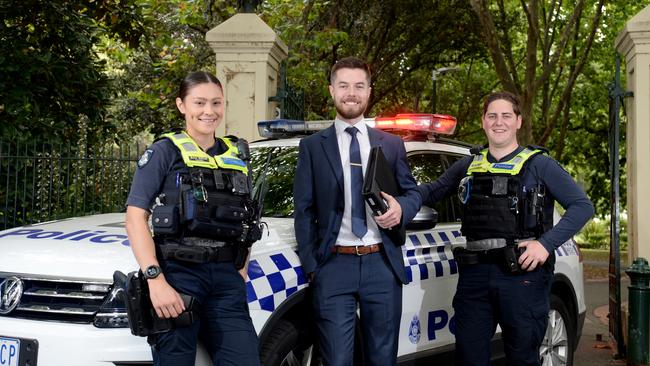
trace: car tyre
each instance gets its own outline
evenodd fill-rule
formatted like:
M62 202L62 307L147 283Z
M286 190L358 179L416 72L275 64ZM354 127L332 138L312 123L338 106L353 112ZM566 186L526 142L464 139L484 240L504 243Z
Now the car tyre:
M282 319L278 321L273 330L265 341L260 352L260 358L262 366L298 366L303 365L316 366L322 364L318 353L314 345L314 339L313 334L305 329L301 329L298 325L289 320Z
M548 323L544 339L540 348L540 357L542 366L572 366L574 353L576 344L576 333L574 328L575 320L570 314L564 302L556 295L552 294L550 300L550 308L548 318Z

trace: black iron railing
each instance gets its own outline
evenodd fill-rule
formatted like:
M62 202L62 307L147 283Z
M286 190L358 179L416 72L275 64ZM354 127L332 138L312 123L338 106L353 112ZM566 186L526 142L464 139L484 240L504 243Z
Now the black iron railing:
M123 211L137 159L142 150L137 144L122 146L112 146L97 148L90 148L83 153L71 146L43 144L22 144L0 140L0 230L32 223L92 214Z
M615 345L615 355L619 358L625 357L626 352L624 343L621 313L621 283L620 250L620 170L619 158L620 154L620 110L624 105L624 98L633 96L632 92L626 91L621 86L620 64L621 60L620 55L616 53L615 79L608 87L609 95L609 136L610 158L610 172L611 186L610 190L612 206L611 205L609 276L609 325L610 339Z
M277 102L280 113L277 117L286 119L303 120L305 115L304 106L305 100L304 91L294 88L287 82L286 75L286 70L285 63L281 63L279 75L278 87L276 96L270 97L269 101Z

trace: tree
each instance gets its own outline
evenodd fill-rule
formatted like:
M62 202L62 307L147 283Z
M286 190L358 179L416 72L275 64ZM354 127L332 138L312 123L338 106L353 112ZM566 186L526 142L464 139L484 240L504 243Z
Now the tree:
M387 115L403 112L430 112L431 71L444 66L456 66L459 70L438 80L438 111L458 116L457 138L476 143L485 142L480 125L480 104L489 91L506 88L524 96L525 129L520 142L544 144L585 186L601 211L607 201L607 111L606 86L613 63L612 41L628 17L644 5L630 2L607 3L603 0L579 0L571 4L558 0L444 0L425 2L414 0L357 1L331 0L265 0L256 11L288 44L287 78L291 84L306 91L307 118L333 118L334 112L327 89L329 68L338 59L351 54L366 59L373 68L373 92L368 115ZM156 135L182 123L173 104L178 83L187 72L202 69L214 72L214 57L204 34L237 12L237 0L116 0L49 2L42 0L27 0L13 4L0 0L0 97L0 131L4 137L29 139L38 135L50 141L74 141L79 115L89 116L89 141L124 140L144 132Z
M183 125L183 121L176 110L175 101L180 80L190 71L205 70L215 73L214 55L212 50L205 40L205 33L236 13L236 0L202 1L191 2L180 0L136 0L143 9L143 20L148 26L137 48L129 47L119 40L107 40L102 47L115 61L110 64L111 74L115 76L117 95L110 110L118 128L117 134L122 139L129 138L142 132L157 135Z
M327 90L329 69L338 58L353 55L368 61L373 71L373 90L367 115L389 114L401 111L425 111L429 104L430 80L431 71L439 67L458 63L471 56L480 55L483 51L475 14L464 10L468 8L468 0L453 0L429 2L410 0L370 1L295 1L268 0L263 3L263 17L291 47L287 66L289 81L310 92L307 96L307 110L312 112L312 117L333 117L333 110Z
M608 98L607 85L613 77L615 56L614 41L628 19L646 6L649 2L606 2L602 0L579 0L570 4L559 0L497 1L471 0L472 8L477 14L484 29L483 34L499 84L495 87L522 95L524 122L519 138L521 143L534 143L548 147L553 157L561 162L585 187L600 215L609 211ZM624 182L621 191L623 205L625 201ZM623 143L620 156L625 156ZM626 177L622 171L622 181Z
M565 3L560 0L535 0L521 1L518 6L514 1L500 0L490 6L486 0L469 0L484 30L483 35L501 85L504 89L521 96L523 118L525 122L520 132L520 142L526 144L535 142L544 145L549 141L550 136L558 131L555 127L560 125L558 141L562 141L566 136L570 100L576 81L588 59L602 16L604 0L587 5L587 0L579 0L575 3ZM556 153L561 154L564 145L558 143ZM522 26L527 29L525 38L523 38ZM564 114L567 118L561 119Z
M561 156L557 157L578 177L586 184L587 192L596 206L597 213L602 214L608 213L611 203L609 192L610 187L609 156L609 122L608 117L609 111L608 88L614 77L616 51L614 49L615 40L628 20L650 3L650 2L619 2L606 4L603 10L603 22L597 32L597 38L590 56L576 85L572 94L570 106L569 121L566 125L567 134ZM621 129L620 163L621 167L621 201L623 211L626 205L625 142L625 125ZM621 85L626 85L624 79ZM621 120L625 124L625 117Z
M338 1L266 0L258 7L259 14L281 37L289 46L289 58L286 63L287 77L291 84L306 91L306 108L309 118L332 118L334 113L327 90L329 68L340 57L356 55L370 61L374 72L373 93L369 113L375 114L399 111L425 110L429 102L430 85L428 76L433 69L462 59L464 55L482 53L482 48L474 15L464 10L468 7L467 0L451 0L428 3L413 0L403 1L393 0L380 3L368 0L358 2ZM149 24L146 35L137 50L126 48L120 43L112 42L108 47L127 61L112 65L121 91L112 111L124 136L144 130L157 134L181 123L173 103L177 84L187 71L199 69L214 71L213 53L204 39L206 32L234 14L236 10L236 1L222 1L188 2L180 0L139 0Z
M110 122L104 118L106 108L110 100L111 92L110 80L103 72L104 63L95 54L94 48L102 31L123 36L124 40L134 44L138 40L137 11L132 1L107 0L93 2L77 1L55 2L41 0L9 1L1 0L0 5L0 124L0 136L11 141L45 141L52 142L75 141L79 116L87 116L90 121L89 129L91 140L96 138L98 132L112 128Z

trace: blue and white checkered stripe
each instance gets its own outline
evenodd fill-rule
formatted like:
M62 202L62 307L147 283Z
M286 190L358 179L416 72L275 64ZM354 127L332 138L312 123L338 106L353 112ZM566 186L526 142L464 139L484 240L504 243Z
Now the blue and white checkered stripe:
M557 248L555 250L556 255L560 257L565 256L578 256L578 249L574 241L572 240L568 240L568 241L564 243L564 244Z
M283 252L251 259L249 263L248 272L249 279L246 284L249 307L251 310L258 309L273 311L276 307L292 294L307 286L307 280L302 268L296 252L289 250Z
M447 276L457 274L458 268L452 252L454 240L462 235L456 230L450 230L448 231L435 231L423 233L409 234L405 244L402 248L404 254L406 275L409 281L418 280L424 280L435 277Z

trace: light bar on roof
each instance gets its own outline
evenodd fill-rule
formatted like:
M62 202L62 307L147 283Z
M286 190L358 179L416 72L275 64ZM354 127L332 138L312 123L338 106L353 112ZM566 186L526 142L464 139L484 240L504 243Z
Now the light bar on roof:
M375 117L375 127L380 129L389 130L418 131L428 133L432 133L450 135L454 133L457 121L455 117L449 115L435 114L423 114L412 113L408 114L399 114L393 117Z
M410 131L423 134L441 134L450 135L454 133L456 125L456 118L452 116L439 114L424 114L410 113L408 114L399 114L393 117L364 118L364 122L369 126L385 130L389 130L397 133ZM260 136L267 138L282 138L315 133L331 126L334 121L328 120L307 121L283 119L261 121L257 123Z
M274 120L258 121L258 131L260 135L265 138L277 138L298 135L310 134L329 127L333 122L332 120L312 121L291 120L283 119L278 119Z

